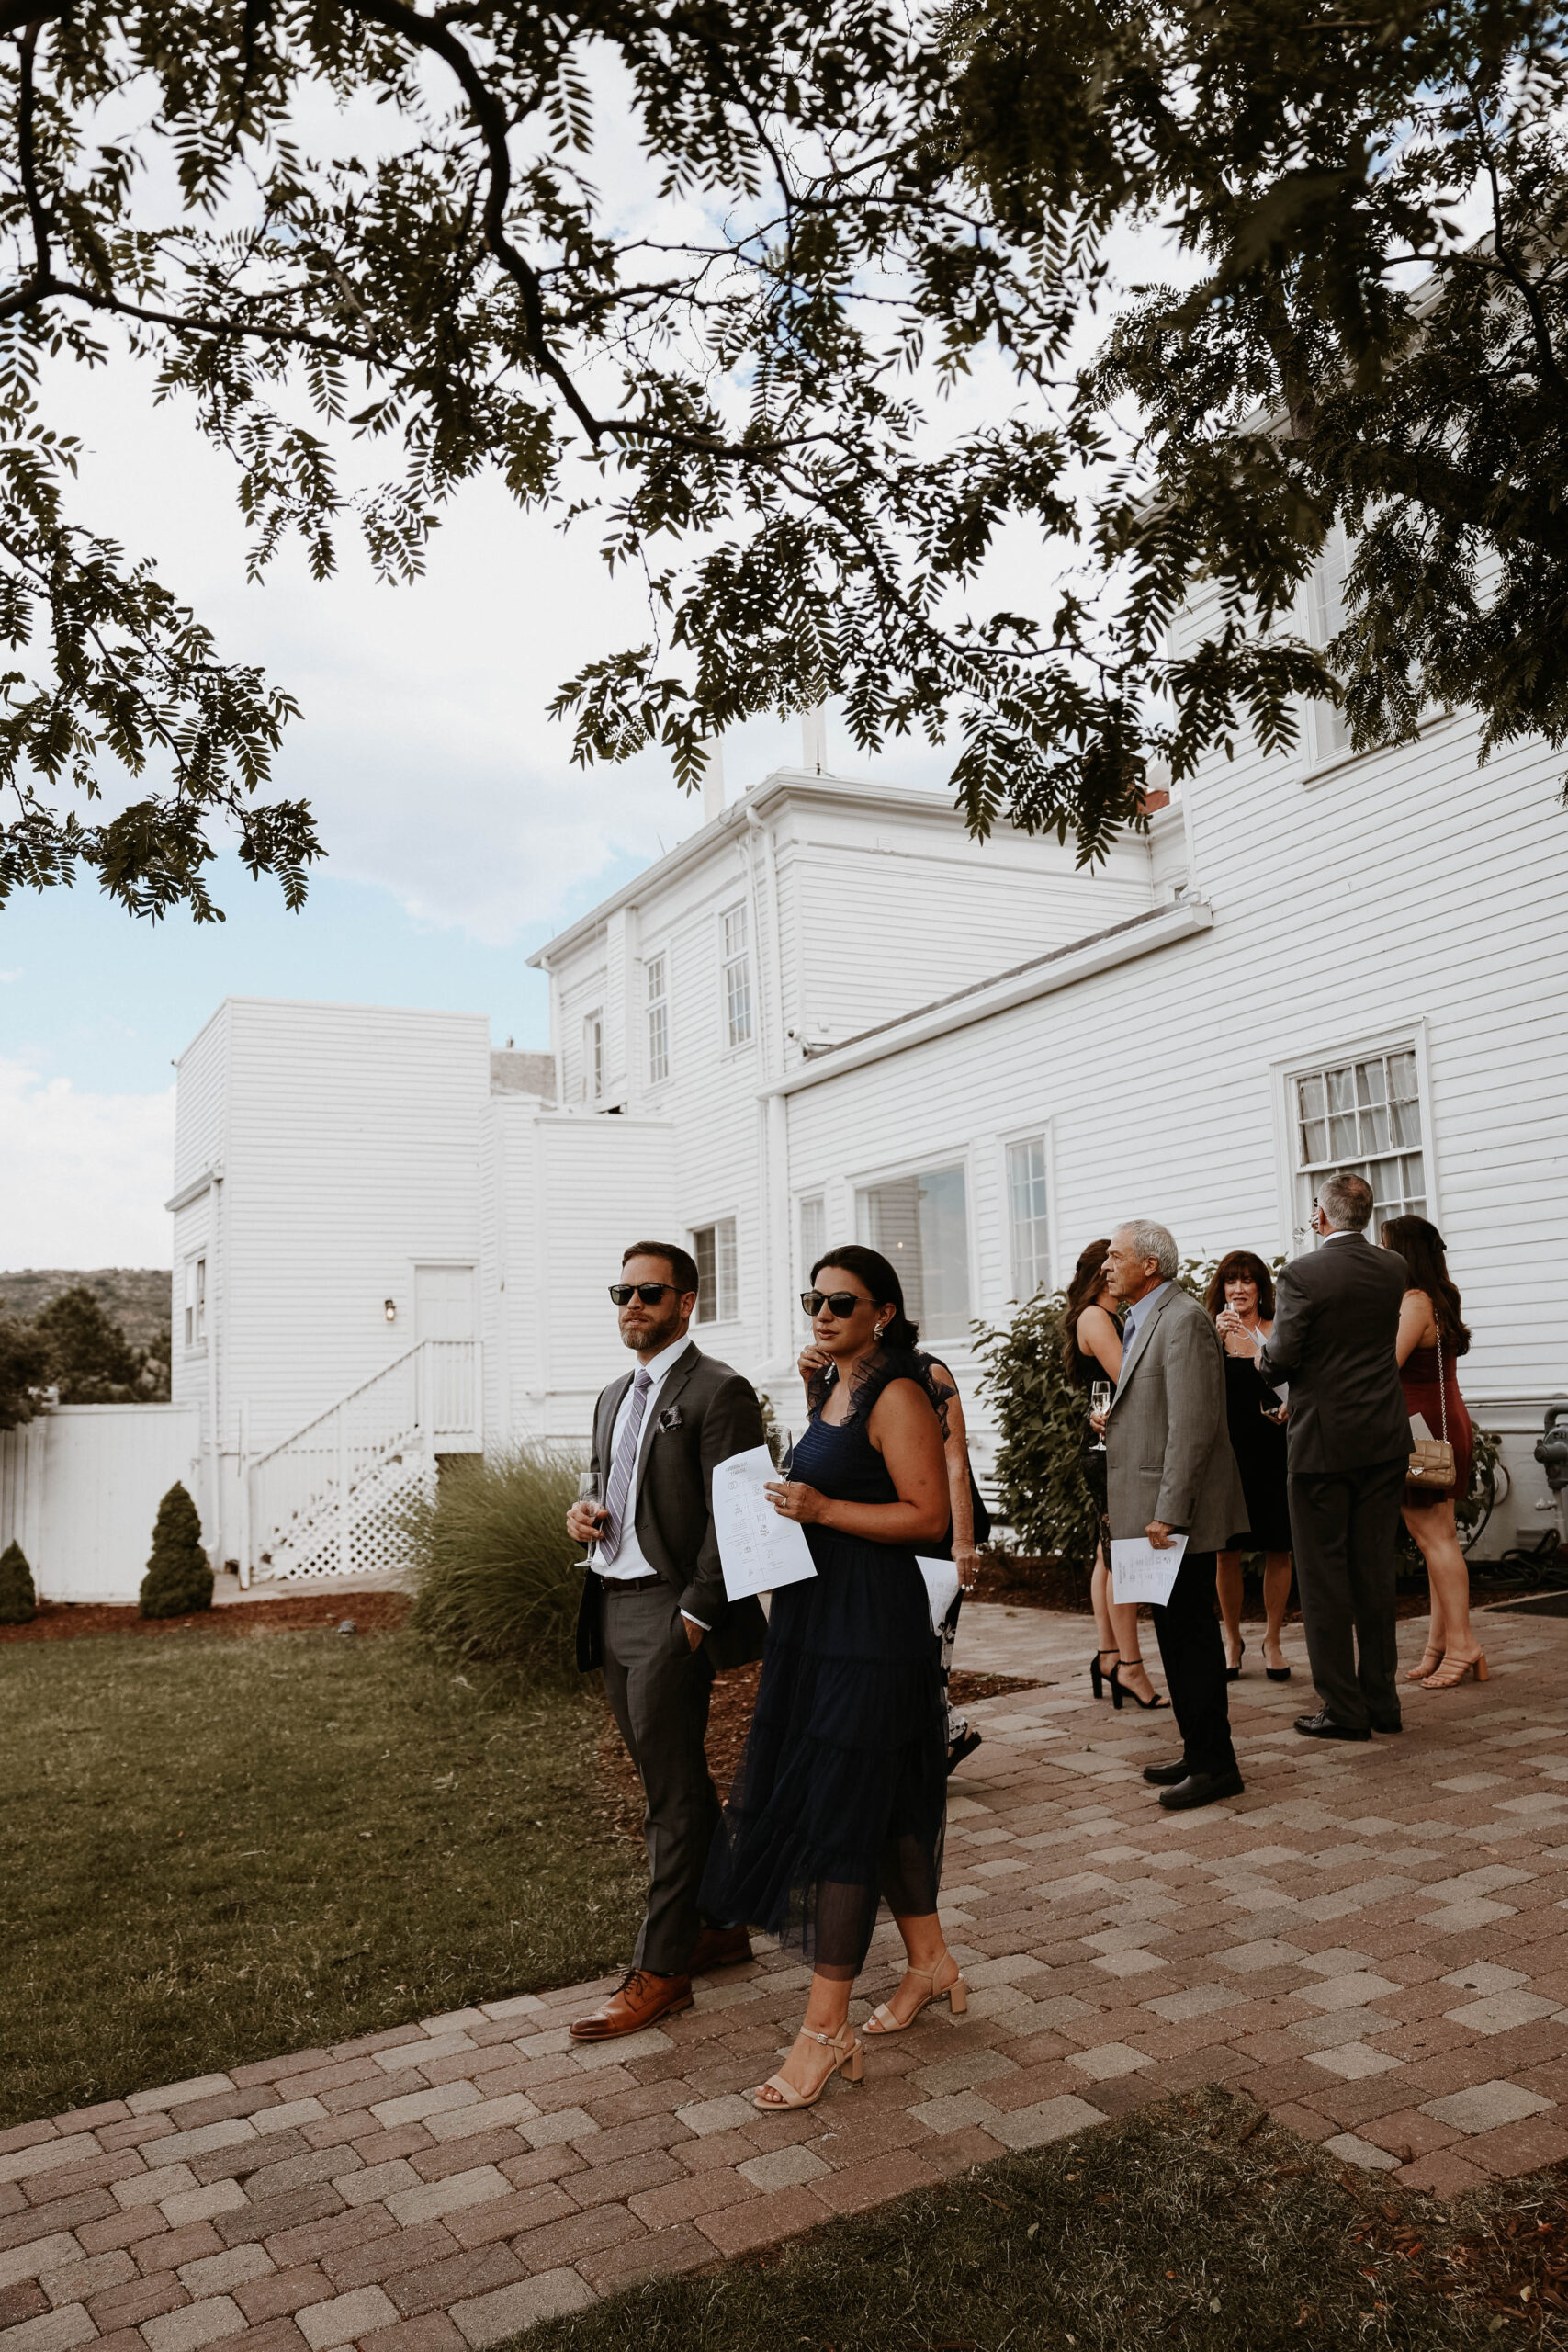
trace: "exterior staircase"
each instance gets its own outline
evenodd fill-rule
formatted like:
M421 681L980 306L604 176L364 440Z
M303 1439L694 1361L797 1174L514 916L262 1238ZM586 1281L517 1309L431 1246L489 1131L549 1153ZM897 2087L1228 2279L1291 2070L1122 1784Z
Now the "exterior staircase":
M480 1452L481 1365L477 1340L423 1340L276 1445L242 1462L241 1579L297 1582L347 1577L385 1577L405 1569L412 1555L407 1516L411 1504L434 1500L438 1453Z

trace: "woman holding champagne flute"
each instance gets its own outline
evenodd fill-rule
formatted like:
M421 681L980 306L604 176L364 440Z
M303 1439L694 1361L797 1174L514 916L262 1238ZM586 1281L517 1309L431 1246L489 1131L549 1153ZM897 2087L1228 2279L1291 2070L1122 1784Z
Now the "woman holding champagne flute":
M1141 1658L1137 1606L1115 1603L1105 1527L1107 1494L1105 1446L1085 1420L1081 1456L1085 1477L1098 1507L1100 1534L1091 1577L1091 1597L1100 1645L1091 1664L1091 1686L1098 1700L1108 1687L1117 1708L1125 1695L1145 1710L1167 1704L1154 1690ZM1101 1416L1110 1408L1122 1363L1121 1330L1112 1312L1113 1297L1103 1278L1109 1241L1095 1241L1081 1251L1068 1291L1063 1323L1063 1359L1069 1379L1089 1392L1086 1410Z
M1214 1321L1225 1355L1227 1427L1247 1506L1248 1528L1234 1532L1229 1545L1216 1556L1216 1588L1226 1647L1227 1679L1239 1676L1246 1645L1241 1630L1243 1552L1258 1549L1264 1553L1263 1589L1266 1625L1262 1645L1266 1675L1276 1682L1291 1679L1280 1643L1292 1585L1292 1535L1287 1491L1285 1416L1278 1394L1257 1374L1257 1359L1273 1326L1274 1287L1269 1269L1256 1252L1235 1249L1218 1261L1204 1303Z

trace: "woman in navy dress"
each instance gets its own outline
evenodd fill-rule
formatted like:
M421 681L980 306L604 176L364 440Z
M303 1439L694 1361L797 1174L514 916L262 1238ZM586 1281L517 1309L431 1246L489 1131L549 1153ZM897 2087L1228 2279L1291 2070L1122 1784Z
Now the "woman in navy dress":
M946 1997L959 2015L967 2007L963 1978L947 1948L936 1905L945 1821L946 1736L938 1650L916 1552L946 1535L950 1509L941 1427L919 1367L897 1273L878 1252L851 1245L818 1261L804 1301L826 1363L810 1398L811 1419L782 1480L768 1489L780 1514L803 1525L818 1574L774 1593L752 1725L734 1790L716 1835L701 1899L711 1917L748 1920L801 1949L814 1968L805 2021L780 2071L752 2096L763 2112L815 2104L836 2070L860 2080L863 2047L847 2024L852 1988L863 1965L880 1900L886 1900L903 1939L908 1963L898 1989L867 2023L869 2034L903 2031L931 1999Z

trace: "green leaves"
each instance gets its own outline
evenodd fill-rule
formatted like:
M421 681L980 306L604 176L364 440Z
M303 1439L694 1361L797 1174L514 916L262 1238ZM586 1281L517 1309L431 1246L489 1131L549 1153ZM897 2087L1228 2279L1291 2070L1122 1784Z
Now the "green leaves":
M234 465L255 576L292 537L324 581L354 531L386 580L416 577L443 509L485 467L519 503L599 534L606 562L647 576L650 620L630 647L603 646L556 698L583 763L661 744L689 786L715 734L753 715L839 697L854 746L868 753L911 732L954 746L953 786L973 826L1053 829L1092 860L1138 815L1152 763L1179 778L1245 732L1288 749L1305 696L1341 700L1359 747L1410 734L1438 701L1480 711L1483 748L1529 732L1568 741L1568 19L1562 0L1400 0L1365 18L1325 0L1235 0L1168 11L1137 0L963 0L938 24L873 1L733 0L720 11L375 0L83 0L58 15L0 15L0 631L17 657L0 712L0 889L65 879L85 860L133 911L215 913L201 881L220 827L297 902L320 846L299 803L260 800L293 705L250 670L228 665L145 561L62 521L58 485L77 455L39 408L41 356L139 361ZM1294 619L1301 591L1338 526L1356 542L1343 618L1325 643ZM1111 265L1140 237L1177 248L1184 283L1117 296ZM83 815L113 764L161 785L105 827ZM1006 539L1033 592L994 595L989 567ZM1205 627L1173 646L1170 623L1211 582Z

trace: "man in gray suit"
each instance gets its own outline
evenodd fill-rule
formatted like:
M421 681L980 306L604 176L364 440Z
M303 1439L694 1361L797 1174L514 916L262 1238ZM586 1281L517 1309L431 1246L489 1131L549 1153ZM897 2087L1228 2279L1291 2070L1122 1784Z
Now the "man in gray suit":
M1289 1382L1288 1482L1293 1546L1308 1651L1321 1710L1296 1719L1295 1729L1306 1736L1358 1740L1403 1728L1396 1677L1395 1584L1399 1519L1411 1446L1410 1422L1394 1351L1401 1304L1409 1278L1404 1260L1364 1238L1375 1200L1371 1187L1359 1174L1339 1172L1321 1186L1311 1221L1324 1246L1287 1265L1279 1277L1275 1321L1258 1366L1265 1380Z
M704 1747L714 1670L760 1657L766 1625L757 1599L728 1602L711 1514L712 1472L718 1463L765 1442L761 1408L751 1384L686 1338L700 1286L694 1259L679 1245L639 1241L624 1252L621 1282L610 1286L624 1344L637 1351L639 1366L603 1390L595 1409L592 1467L600 1478L597 1501L576 1503L566 1522L572 1539L593 1546L578 1622L578 1663L584 1671L603 1666L608 1699L645 1792L645 1834L651 1885L627 1977L599 2011L570 2027L572 2038L587 2041L633 2032L692 2005L691 1974L750 1957L746 1928L703 1922L695 1900L720 1808Z
M1227 1431L1223 1351L1212 1322L1197 1301L1177 1284L1178 1251L1168 1229L1145 1218L1119 1227L1110 1244L1105 1271L1109 1286L1127 1309L1121 1374L1103 1428L1107 1450L1108 1514L1113 1540L1145 1537L1157 1549L1168 1548L1173 1534L1185 1534L1189 1543L1168 1602L1153 1611L1159 1649L1184 1753L1179 1761L1145 1769L1145 1780L1162 1788L1160 1804L1169 1811L1186 1810L1244 1792L1229 1728L1224 1647L1215 1610L1215 1554L1247 1521L1246 1502Z

